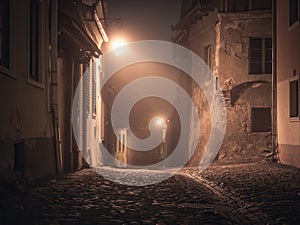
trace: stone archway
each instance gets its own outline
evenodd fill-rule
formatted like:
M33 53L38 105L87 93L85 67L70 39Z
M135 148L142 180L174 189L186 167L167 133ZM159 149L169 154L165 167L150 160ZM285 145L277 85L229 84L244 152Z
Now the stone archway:
M271 82L260 80L262 81L257 80L259 81L251 81L243 83L240 84L233 87L229 92L230 102L231 106L234 106L236 103L240 98L245 91L251 88L256 88L264 84L268 84Z

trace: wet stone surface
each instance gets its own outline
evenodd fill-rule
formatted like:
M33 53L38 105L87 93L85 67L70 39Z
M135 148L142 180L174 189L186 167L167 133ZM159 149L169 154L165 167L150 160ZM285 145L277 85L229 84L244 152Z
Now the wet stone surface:
M294 221L299 221L300 178L299 169L266 163L259 163L236 166L213 166L200 174L195 168L185 169L182 173L160 183L143 187L138 187L116 184L105 179L92 170L87 169L59 178L48 181L42 181L22 186L0 186L0 224L260 224L295 224ZM145 171L145 179L156 175L152 171ZM133 178L137 171L128 170Z

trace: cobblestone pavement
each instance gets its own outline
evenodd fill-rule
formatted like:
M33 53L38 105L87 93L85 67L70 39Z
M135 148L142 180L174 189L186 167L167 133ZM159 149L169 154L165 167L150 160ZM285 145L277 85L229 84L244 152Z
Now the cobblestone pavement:
M200 174L195 168L186 169L183 171L185 175L191 177L207 187L218 196L228 200L229 205L235 204L238 212L245 215L248 219L254 223L263 224L300 224L300 169L295 168L271 162L262 161L257 163L228 165L215 165L211 166Z
M21 186L10 186L9 192L7 187L0 186L0 224L112 224L256 224L299 224L300 218L300 187L300 170L280 165L267 163L257 163L244 165L226 166L213 166L200 174L195 168L187 168L180 174L158 184L142 187L135 187L116 184L106 180L91 169L87 169L59 178L48 181L41 181ZM154 172L149 171L145 173L145 179L150 176L155 176ZM134 170L129 170L134 175Z

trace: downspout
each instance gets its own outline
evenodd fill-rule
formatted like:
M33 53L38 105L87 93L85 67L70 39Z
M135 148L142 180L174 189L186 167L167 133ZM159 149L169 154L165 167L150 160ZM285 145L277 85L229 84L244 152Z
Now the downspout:
M51 88L50 86L51 96L51 102L52 122L54 135L55 147L56 165L56 169L58 174L62 174L63 170L62 161L62 152L60 132L58 112L58 88L57 65L57 45L58 47L57 40L58 18L58 0L51 0L50 5L51 9L50 34L50 61L51 59L50 68L50 80Z
M276 45L277 39L277 33L276 35L277 29L276 30L277 20L277 0L273 0L272 3L272 49L273 47L272 56L272 85L272 160L274 161L278 161L277 148L278 148L277 131L277 68L276 64L277 60L277 43Z

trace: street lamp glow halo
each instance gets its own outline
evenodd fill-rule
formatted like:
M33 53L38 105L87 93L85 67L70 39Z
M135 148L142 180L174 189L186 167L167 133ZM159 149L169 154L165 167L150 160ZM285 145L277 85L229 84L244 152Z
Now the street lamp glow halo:
M166 124L163 118L159 117L155 117L154 119L156 124L157 125L161 127L165 127Z
M121 39L114 39L116 40L112 40L111 44L111 48L114 50L118 48L122 47L126 45L126 41Z

